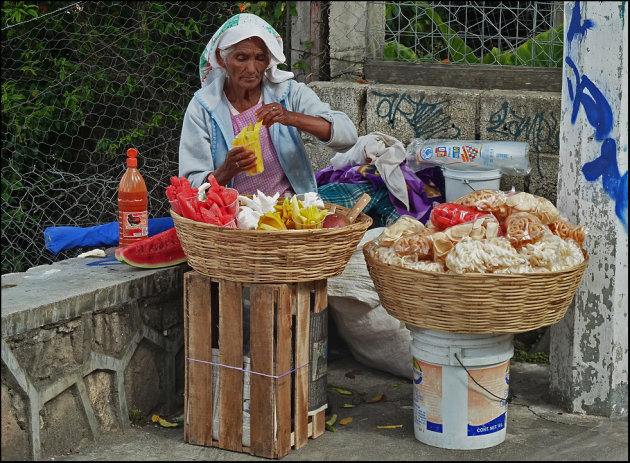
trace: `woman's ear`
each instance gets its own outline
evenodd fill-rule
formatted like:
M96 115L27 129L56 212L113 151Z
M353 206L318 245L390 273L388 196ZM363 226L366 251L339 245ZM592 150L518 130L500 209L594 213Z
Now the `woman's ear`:
M226 67L225 63L220 54L220 50L217 48L215 51L215 55L218 63L221 67L226 68Z

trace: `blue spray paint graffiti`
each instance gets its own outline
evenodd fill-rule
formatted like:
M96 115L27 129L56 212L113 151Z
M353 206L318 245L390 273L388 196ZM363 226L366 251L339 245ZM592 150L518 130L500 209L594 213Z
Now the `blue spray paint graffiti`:
M581 75L574 62L570 57L566 55L565 62L572 70L575 77L575 85L567 75L567 89L569 97L573 104L570 123L575 124L580 108L583 108L588 121L595 130L595 140L602 142L600 156L594 160L583 164L582 172L587 181L594 182L601 177L604 191L615 203L615 213L623 225L626 232L628 232L628 172L620 174L617 158L617 143L615 139L609 137L613 127L614 116L610 105L605 96L594 83L585 75ZM570 40L576 37L580 38L584 36L587 30L594 27L593 21L587 19L582 23L580 8L580 2L576 2L573 9L571 22L567 34L567 40L570 46Z
M427 139L432 138L440 138L457 139L462 131L451 122L451 117L445 114L443 108L447 103L445 100L437 103L428 103L424 101L424 95L422 95L418 101L414 101L409 95L396 93L384 94L373 91L372 94L382 98L377 105L376 112L378 117L386 119L391 128L395 129L395 118L398 113L410 124L414 131L414 137Z
M514 112L507 101L504 102L499 110L490 116L489 122L490 126L485 130L488 132L498 133L504 136L509 136L515 141L527 141L537 154L537 167L540 175L543 179L544 177L540 164L540 158L541 148L545 145L555 151L559 150L559 124L557 119L553 112L549 111L549 114L537 113L533 116L520 116Z
M585 36L588 29L592 29L594 25L593 20L587 19L582 22L580 6L579 0L574 6L570 23L569 27L567 30L567 43L571 43L574 38L580 39Z

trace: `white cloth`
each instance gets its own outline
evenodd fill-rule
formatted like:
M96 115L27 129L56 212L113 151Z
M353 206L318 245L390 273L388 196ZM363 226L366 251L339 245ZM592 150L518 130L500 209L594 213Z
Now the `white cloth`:
M411 334L405 323L391 316L381 304L379 297L368 271L362 249L367 242L375 239L383 232L384 227L368 230L355 250L343 272L340 276L328 279L327 290L330 313L339 334L349 347L354 358L368 367L388 372L397 376L412 379L412 357L410 352Z
M270 53L270 62L265 72L266 79L274 83L280 83L295 77L292 72L278 70L277 65L286 61L283 51L283 42L281 37L273 27L261 18L253 14L241 13L230 18L217 30L207 45L201 57L199 67L201 86L205 87L220 73L226 72L218 63L215 53L217 49L224 49L250 37L260 37L264 42Z
M409 200L407 186L400 165L406 159L406 152L402 143L394 137L378 132L373 132L367 135L359 137L356 144L346 152L336 154L330 161L332 166L336 169L347 166L352 166L373 163L383 179L389 191L409 209Z

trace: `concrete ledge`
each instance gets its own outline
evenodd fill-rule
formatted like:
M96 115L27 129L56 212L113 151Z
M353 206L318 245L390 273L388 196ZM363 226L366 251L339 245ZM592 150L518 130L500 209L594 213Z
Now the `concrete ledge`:
M155 270L141 270L111 260L107 265L86 265L109 260L94 258L83 259L75 258L30 269L26 272L2 275L2 459L39 460L80 448L108 431L129 428L129 410L135 407L146 415L153 413L170 413L183 405L183 274L191 268L186 264ZM106 252L112 257L114 247Z

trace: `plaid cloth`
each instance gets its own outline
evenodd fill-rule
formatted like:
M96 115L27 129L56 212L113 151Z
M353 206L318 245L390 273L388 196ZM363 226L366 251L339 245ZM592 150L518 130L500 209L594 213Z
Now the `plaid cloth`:
M389 194L387 188L380 188L375 191L371 183L361 183L357 184L347 183L330 183L318 187L318 192L323 201L339 205L343 207L352 208L358 199L365 193L369 194L372 198L363 211L373 219L373 223L371 228L387 226L395 222L400 216L396 209L389 199Z
M410 205L409 209L388 190L382 178L374 165L346 166L336 169L332 165L316 173L318 191L323 200L346 207L352 207L363 193L369 193L373 198L363 211L373 218L373 227L387 226L393 223L402 215L409 215L425 223L429 218L434 204L443 202L441 190L443 182L443 177L439 169L428 169L415 173L406 167L406 163L402 163L401 168L406 181Z

